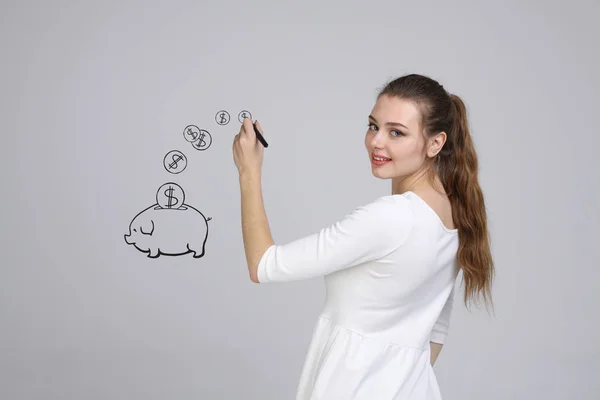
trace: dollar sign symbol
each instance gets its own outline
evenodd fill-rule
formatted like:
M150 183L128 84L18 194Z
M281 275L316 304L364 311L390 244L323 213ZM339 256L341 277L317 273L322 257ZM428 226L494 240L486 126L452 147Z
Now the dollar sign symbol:
M202 147L207 143L204 141L205 133L201 133L200 135L198 147Z
M173 169L178 167L178 162L184 159L178 154L175 155L172 156L173 161L170 165L169 163L169 168Z
M220 123L223 124L226 122L225 113L221 113L220 116Z
M171 208L176 205L179 201L176 197L173 196L173 191L176 189L173 189L170 185L169 188L164 191L165 196L168 198L167 208ZM174 203L173 204L173 199L176 202Z
M192 140L196 140L196 132L195 132L190 128L188 128L186 132L186 134L192 136Z

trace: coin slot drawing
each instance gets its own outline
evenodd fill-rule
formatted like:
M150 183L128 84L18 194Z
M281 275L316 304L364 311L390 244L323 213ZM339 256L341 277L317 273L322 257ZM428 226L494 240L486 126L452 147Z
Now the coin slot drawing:
M168 182L160 186L156 194L156 203L149 206L138 213L131 221L129 227L129 234L124 235L125 242L151 258L157 258L161 255L172 256L181 256L192 252L194 258L202 258L205 254L205 247L208 237L208 223L212 218L206 218L203 213L189 204L185 203L185 194L181 186L173 182Z
M166 154L163 160L163 165L167 171L173 174L177 174L181 172L186 169L187 163L187 159L181 151L177 150L172 150Z

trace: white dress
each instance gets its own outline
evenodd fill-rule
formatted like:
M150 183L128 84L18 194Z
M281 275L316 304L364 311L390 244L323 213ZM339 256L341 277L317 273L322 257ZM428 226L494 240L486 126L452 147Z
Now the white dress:
M430 360L430 341L443 344L448 332L455 282L459 270L456 258L459 237L458 230L447 229L433 209L413 191L385 196L358 208L340 220L316 233L283 245L271 245L262 257L258 266L258 280L262 283L288 282L324 276L326 295L324 307L316 322L296 393L296 400L441 400L441 394Z

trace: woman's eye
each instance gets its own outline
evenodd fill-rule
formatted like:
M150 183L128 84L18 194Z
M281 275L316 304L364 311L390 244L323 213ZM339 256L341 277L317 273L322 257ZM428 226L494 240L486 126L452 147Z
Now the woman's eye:
M402 132L395 130L390 131L393 133L395 133L397 134L393 136L395 137L401 136L405 135ZM377 126L374 124L368 124L368 127L370 130L372 126L373 128L373 130L377 130Z

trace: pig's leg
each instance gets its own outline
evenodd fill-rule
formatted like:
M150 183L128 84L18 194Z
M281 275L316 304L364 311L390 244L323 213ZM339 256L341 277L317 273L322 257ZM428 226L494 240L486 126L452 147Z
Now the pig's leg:
M160 253L160 251L158 247L154 248L150 247L148 257L152 258L156 258L159 257Z
M202 244L199 245L199 248L203 251L199 254L198 250L196 250L190 247L190 245L188 242L187 247L193 254L194 259L195 258L199 258L203 257L205 253L204 249L204 245Z

